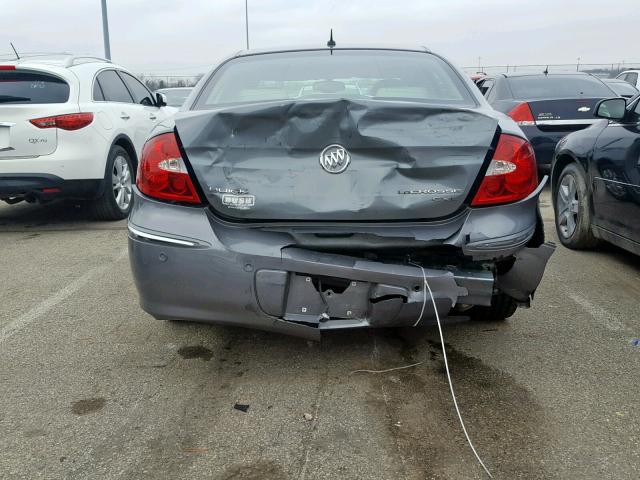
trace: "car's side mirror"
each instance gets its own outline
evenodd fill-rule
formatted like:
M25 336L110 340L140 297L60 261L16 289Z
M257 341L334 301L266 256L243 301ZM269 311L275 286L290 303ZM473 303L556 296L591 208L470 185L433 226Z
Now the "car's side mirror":
M156 93L156 105L159 107L167 106L167 97L162 93Z
M599 118L603 118L611 120L622 120L626 114L626 99L618 97L619 98L611 98L602 100L596 104L595 116Z

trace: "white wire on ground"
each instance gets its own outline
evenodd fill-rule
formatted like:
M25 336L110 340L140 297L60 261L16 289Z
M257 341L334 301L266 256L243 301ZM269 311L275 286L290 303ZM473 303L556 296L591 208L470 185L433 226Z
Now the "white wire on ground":
M411 263L420 268L423 276L424 284L430 295L436 317L445 367L451 394L452 399L456 410L459 421L467 441L477 460L487 474L489 478L494 478L478 454L471 440L467 431L460 411L458 405L450 373L441 324L436 304L423 267L419 264ZM418 321L414 326L418 324L422 318L426 302L426 291L425 291L423 305Z
M393 371L411 368L418 366L424 363L424 361L423 361L412 364L391 368L381 370L377 370L361 369L350 372L350 374L359 373L372 373L374 374L385 373Z

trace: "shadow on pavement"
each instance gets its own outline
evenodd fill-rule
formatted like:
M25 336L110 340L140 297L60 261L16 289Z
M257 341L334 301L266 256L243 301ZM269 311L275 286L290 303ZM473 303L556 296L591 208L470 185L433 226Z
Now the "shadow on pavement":
M602 242L596 247L592 249L586 250L573 251L565 247L558 241L554 237L553 241L557 244L557 248L562 249L569 253L570 257L574 259L577 264L582 263L588 258L592 258L597 259L606 263L608 261L616 263L635 269L640 273L640 257L628 251L607 242Z
M628 251L609 243L604 242L594 249L593 252L610 258L616 261L636 269L640 272L640 257Z
M21 202L12 206L0 201L0 231L51 230L86 229L121 229L126 227L126 221L108 222L101 222L93 219L85 204L68 200L56 200L43 204Z

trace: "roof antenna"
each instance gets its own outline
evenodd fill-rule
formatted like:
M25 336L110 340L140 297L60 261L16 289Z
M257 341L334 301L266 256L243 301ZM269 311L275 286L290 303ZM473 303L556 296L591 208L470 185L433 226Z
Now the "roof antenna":
M544 75L548 75L549 73L548 68L548 64L543 72Z
M332 28L330 31L330 38L328 42L327 43L327 47L329 47L331 51L331 55L333 49L336 45L336 43L333 38Z
M16 56L16 59L20 59L20 56L19 56L17 51L12 42L9 42Z

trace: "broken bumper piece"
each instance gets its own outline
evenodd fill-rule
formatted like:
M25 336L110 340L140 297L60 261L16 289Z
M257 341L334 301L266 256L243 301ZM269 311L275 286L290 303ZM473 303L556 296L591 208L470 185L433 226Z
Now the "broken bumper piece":
M307 251L295 248L286 248L282 257L283 270L261 270L256 273L256 295L261 309L269 315L289 321L324 329L367 327L407 326L428 323L436 318L430 296L424 287L424 278L429 283L440 316L445 317L461 298L471 295L477 299L490 300L493 287L493 279L490 272L461 272L457 278L452 271L424 268L424 277L419 267L408 265L388 264L339 255Z
M130 253L136 283L141 294L141 306L156 318L189 320L250 327L287 333L317 339L321 330L361 327L379 327L423 325L435 322L435 314L429 293L425 291L422 271L419 267L379 263L343 256L286 248L279 259L244 258L236 264L231 258L211 258L209 250L156 244L139 237L130 239ZM487 271L452 271L424 268L424 275L431 289L440 317L444 319L458 302L489 305L494 286L493 274ZM187 274L185 270L199 269L198 277ZM194 259L194 251L200 260Z

